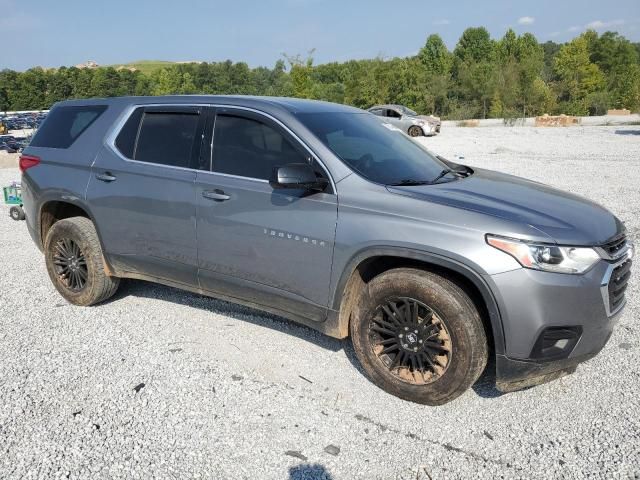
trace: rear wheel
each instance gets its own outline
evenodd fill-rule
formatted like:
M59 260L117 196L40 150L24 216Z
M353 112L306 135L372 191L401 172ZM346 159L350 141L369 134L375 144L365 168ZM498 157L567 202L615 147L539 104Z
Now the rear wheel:
M416 137L421 136L423 135L423 131L419 126L415 126L415 125L408 129L408 134L412 137Z
M474 304L460 287L446 278L430 272L408 268L388 271L371 280L366 291L353 316L350 328L355 351L363 367L374 383L390 393L404 399L430 405L441 405L458 397L474 383L485 368L488 355L487 339L482 321Z
M89 219L82 217L74 217L57 221L50 229L45 239L45 258L47 270L51 280L58 292L69 302L77 305L88 306L104 301L115 293L119 284L119 278L106 275L101 247L93 223Z

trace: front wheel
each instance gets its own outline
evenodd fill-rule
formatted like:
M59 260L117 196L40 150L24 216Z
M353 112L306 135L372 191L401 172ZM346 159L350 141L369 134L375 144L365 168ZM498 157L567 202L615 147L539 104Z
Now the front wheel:
M418 126L413 125L415 126L410 127L408 131L408 133L411 137L415 137L422 136L423 134L423 130Z
M439 275L418 269L402 268L386 272L371 280L352 318L350 328L355 352L364 369L375 384L390 393L406 400L429 405L441 405L458 397L476 381L486 366L488 351L487 339L482 321L476 307L468 296L458 285Z
M94 225L87 217L74 217L58 221L52 226L47 234L44 247L47 271L53 284L60 294L69 302L76 305L87 306L101 302L111 297L117 290L119 283L119 278L107 275L105 271L102 250Z

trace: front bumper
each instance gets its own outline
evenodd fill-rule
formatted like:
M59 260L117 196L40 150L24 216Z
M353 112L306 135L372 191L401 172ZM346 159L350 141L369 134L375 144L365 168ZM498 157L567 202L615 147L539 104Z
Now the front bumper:
M597 355L606 344L623 310L625 299L612 310L607 292L616 268L631 260L624 257L614 262L602 260L588 272L582 275L559 274L522 268L489 277L494 286L501 314L505 343L505 351L496 356L496 386L503 391L510 391L546 382L575 371L577 365ZM558 348L554 347L554 335L568 331L566 338L557 342Z

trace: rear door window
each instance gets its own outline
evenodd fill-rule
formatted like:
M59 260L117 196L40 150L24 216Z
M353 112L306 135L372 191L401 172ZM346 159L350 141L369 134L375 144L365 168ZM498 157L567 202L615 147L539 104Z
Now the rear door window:
M90 105L86 106L62 106L56 107L48 114L47 118L37 132L30 144L31 146L40 147L64 149L69 148L82 133L107 109L107 105Z
M194 157L199 150L200 145L197 141L201 116L199 110L195 108L181 108L174 110L168 109L162 110L138 108L129 118L118 135L115 142L116 147L125 157L142 162L185 168L191 168Z

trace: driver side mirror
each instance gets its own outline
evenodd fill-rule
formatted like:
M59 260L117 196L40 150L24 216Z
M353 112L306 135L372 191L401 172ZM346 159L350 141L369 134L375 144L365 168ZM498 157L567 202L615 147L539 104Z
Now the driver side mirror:
M317 177L315 172L309 164L303 163L294 163L274 168L273 176L269 184L274 188L279 188L315 190L324 190L327 184L326 179Z

